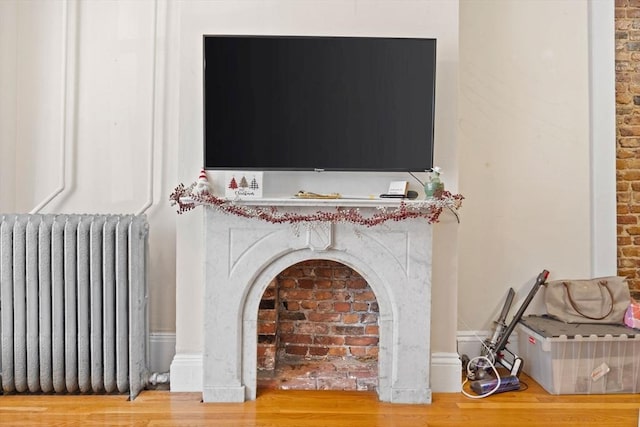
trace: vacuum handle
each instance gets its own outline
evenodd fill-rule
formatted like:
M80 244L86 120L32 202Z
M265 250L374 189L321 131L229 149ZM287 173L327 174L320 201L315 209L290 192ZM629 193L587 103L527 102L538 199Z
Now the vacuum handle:
M538 290L546 281L548 277L549 273L547 270L543 270L538 276L535 283L533 287L520 307L518 311L508 326L507 329L496 346L496 353L501 351L505 348L509 338L519 320L521 319L525 311L528 307Z

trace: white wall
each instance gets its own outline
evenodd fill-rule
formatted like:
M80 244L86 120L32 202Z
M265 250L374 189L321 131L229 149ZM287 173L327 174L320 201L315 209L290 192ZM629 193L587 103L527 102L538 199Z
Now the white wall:
M598 58L610 59L613 52L613 2L581 1L490 0L479 2L463 0L460 9L460 190L466 197L460 229L459 274L459 330L490 330L510 286L519 292L514 311L531 288L535 278L542 269L550 270L550 279L591 277L595 274L615 274L615 198L615 170L611 154L615 149L615 128L610 125L615 113L613 102L613 61L600 64L600 69L611 70L600 80L590 79L590 69ZM604 54L590 44L589 25L602 35L605 27ZM532 304L530 312L544 312L541 290ZM592 125L602 124L597 138L592 135ZM592 102L593 91L599 94L598 103ZM591 178L597 171L599 179L594 183ZM588 14L591 6L597 13ZM592 207L592 196L598 204Z
M175 332L175 212L167 202L170 189L175 184L177 143L164 138L169 129L164 119L167 107L164 103L166 20L166 3L150 0L128 1L103 1L30 0L0 2L0 201L0 212L146 213L150 223L150 324L153 332Z
M42 212L147 212L151 227L150 294L151 328L156 333L178 331L177 351L185 356L202 350L200 329L202 292L202 213L197 210L178 217L168 203L168 195L179 182L194 182L201 166L201 134L200 40L202 33L391 35L438 37L436 163L444 169L446 185L466 195L459 226L449 217L435 229L433 351L454 352L456 330L487 329L509 286L526 293L535 275L545 267L556 277L586 276L610 268L608 264L596 267L598 223L615 230L615 215L596 211L601 204L590 183L599 158L597 144L609 144L610 125L596 140L589 130L602 114L589 109L592 92L613 95L613 85L601 87L590 79L589 25L609 26L611 14L589 14L589 6L614 7L606 0L547 1L521 0L418 0L414 1L370 0L230 0L208 1L126 0L116 1L2 0L0 6L0 211L30 211L42 205ZM393 175L358 175L347 188L343 174L266 174L273 192L288 193L299 190L352 192L386 187ZM610 190L614 177L604 169L604 193Z

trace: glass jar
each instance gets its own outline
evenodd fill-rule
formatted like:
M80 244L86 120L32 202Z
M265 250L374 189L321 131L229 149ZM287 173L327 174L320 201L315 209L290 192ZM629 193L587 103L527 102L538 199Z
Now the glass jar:
M444 190L444 183L440 181L438 175L425 183L424 188L426 198L436 198L441 197Z

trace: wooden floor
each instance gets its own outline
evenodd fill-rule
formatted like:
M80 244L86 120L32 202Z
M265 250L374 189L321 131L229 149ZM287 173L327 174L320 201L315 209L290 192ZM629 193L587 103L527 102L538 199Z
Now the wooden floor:
M261 391L256 401L230 404L216 403L200 403L200 393L173 393L166 391L145 391L132 402L123 396L26 396L12 395L0 396L0 426L286 426L342 426L355 427L392 426L396 427L415 426L464 426L471 427L490 426L494 427L509 426L572 426L620 426L637 427L640 404L640 395L596 395L586 396L574 395L552 396L531 380L523 376L523 380L530 387L525 391L504 393L477 400L467 398L460 393L434 394L432 405L400 405L379 402L374 392L309 391Z

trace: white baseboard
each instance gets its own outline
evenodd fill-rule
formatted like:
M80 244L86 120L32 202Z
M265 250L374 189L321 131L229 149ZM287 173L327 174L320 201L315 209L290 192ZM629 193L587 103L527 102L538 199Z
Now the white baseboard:
M203 366L201 353L185 354L175 354L175 334L165 334L157 333L151 335L151 364L153 372L166 372L170 370L170 385L171 391L180 392L201 392L203 388L202 384ZM461 383L461 363L459 355L466 355L471 358L480 355L482 342L491 335L491 331L457 331L457 345L458 353L433 353L431 360L431 388L433 392L447 393L460 391ZM508 348L518 355L518 347L517 332L513 331Z
M461 361L458 353L432 353L431 362L431 377L430 379L432 392L437 393L456 393L461 391Z
M151 372L171 372L171 391L182 392L202 392L202 354L198 353L188 354L175 354L175 333L152 333L150 337ZM482 341L490 336L491 331L457 331L457 345L458 353L433 353L431 361L431 387L433 392L460 392L461 363L458 355L466 355L471 358L480 355ZM518 354L517 332L513 332L508 346L511 351Z
M470 330L468 331L458 331L457 336L457 344L458 354L462 355L466 355L471 358L481 355L482 342L490 337L492 332L488 331L476 331ZM518 338L517 331L513 331L510 337L507 348L513 353L518 354Z
M152 373L164 373L169 372L172 361L175 355L176 337L176 333L164 333L152 332L149 336L149 361L150 365L149 368Z
M198 353L192 354L176 354L171 365L170 378L171 376L170 388L172 392L201 392L203 388L202 380L203 370L202 354ZM461 384L461 363L457 353L433 353L431 361L431 388L433 392L459 392Z
M176 354L171 364L170 371L170 390L173 392L201 392L203 389L203 361L201 352L192 354Z

